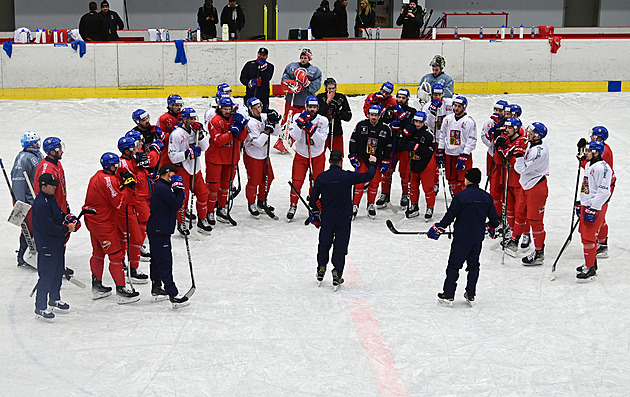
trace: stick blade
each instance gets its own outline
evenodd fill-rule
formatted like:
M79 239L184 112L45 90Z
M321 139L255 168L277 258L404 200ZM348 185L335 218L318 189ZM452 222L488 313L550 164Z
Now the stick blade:
M388 228L392 233L397 234L398 234L398 232L395 228L392 221L388 219L387 221L386 219L386 224Z
M188 298L189 298L195 293L196 289L195 285L194 287L193 285L186 293L184 296Z

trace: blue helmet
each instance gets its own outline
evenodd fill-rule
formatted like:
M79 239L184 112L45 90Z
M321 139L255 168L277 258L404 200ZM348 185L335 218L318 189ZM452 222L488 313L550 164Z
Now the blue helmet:
M232 90L230 86L226 83L222 83L217 86L217 96L221 93L225 92L230 93L232 92Z
M134 130L129 130L125 135L125 137L129 137L134 139L134 141L138 141L143 140L143 138L142 134L138 131Z
M24 149L35 149L34 145L40 142L41 140L38 134L37 134L33 132L28 132L24 133L20 141L23 148Z
M188 118L197 117L196 112L193 108L187 107L189 108L186 108L182 109L181 114L181 118Z
M459 103L460 104L465 108L467 107L468 103L467 98L463 96L457 96L457 97L453 99L453 104Z
M533 122L529 128L536 135L541 139L544 139L546 136L548 131L546 126L542 123L538 122Z
M421 111L417 111L414 115L413 120L416 121L422 121L422 122L426 121L426 119L427 117L425 112Z
M408 98L410 97L410 93L408 89L404 88L402 88L397 91L397 95L404 95Z
M146 118L148 118L150 117L148 112L142 109L136 109L132 114L132 119L137 125L142 119Z
M599 141L592 141L588 143L588 150L594 151L598 151L600 154L601 157L604 154L605 150L605 145L603 142Z
M442 84L436 83L432 86L431 91L431 93L442 93L444 92L444 88Z
M593 127L591 131L591 135L596 137L601 138L602 141L606 141L609 135L608 131L605 127L601 126L595 126L597 127Z
M514 127L514 129L518 131L522 125L522 124L519 118L515 117L510 117L504 122L504 126L509 126Z
M494 109L498 109L505 110L506 107L510 105L504 100L499 100L499 102L498 100L494 106Z
M247 106L250 110L253 106L260 104L262 105L260 100L259 99L255 97L252 97L247 100Z
M390 82L387 82L383 83L380 89L390 94L392 93L394 89L394 85Z
M101 164L104 169L108 169L112 166L115 166L119 164L120 160L118 155L114 153L110 152L107 152L102 155L100 160Z
M380 115L383 108L381 105L375 104L373 105L371 105L368 110L368 114L376 114Z
M218 106L221 107L230 107L230 108L234 106L234 104L232 100L229 96L227 97L223 96L219 99L218 104Z
M62 148L62 142L59 138L55 137L47 137L43 142L43 149L46 154L48 154L52 151L57 149Z
M183 100L181 96L176 94L172 94L167 97L167 105L169 105L178 104L183 105Z
M510 107L510 112L517 117L520 117L522 114L522 110L520 106L516 104L509 105Z
M136 147L136 143L135 139L131 137L125 136L126 137L121 137L118 141L118 148L121 153L123 153L127 149L131 150L135 148Z
M319 106L319 102L316 96L308 96L305 102L305 106L313 105L315 106Z

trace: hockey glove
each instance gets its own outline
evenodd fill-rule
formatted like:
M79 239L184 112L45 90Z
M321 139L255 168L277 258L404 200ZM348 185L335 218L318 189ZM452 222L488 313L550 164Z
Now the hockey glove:
M309 223L313 224L316 228L320 228L321 224L321 220L320 215L321 214L319 210L315 210L314 212L313 210L309 217Z
M492 142L493 141L495 129L497 127L492 127L488 129L485 136L487 140Z
M303 88L305 88L309 86L310 82L308 79L308 75L306 69L302 68L297 68L294 73L296 78L296 79Z
M285 86L288 93L296 94L300 92L302 90L302 86L298 81L294 80L285 80L280 83L284 86Z
M185 189L183 182L183 177L180 175L173 175L170 181L171 185L171 189L174 191L177 189L181 189L181 190Z
M229 131L232 135L233 139L235 139L239 136L242 131L242 128L235 124L233 124Z
M442 105L442 101L438 99L434 99L431 102L430 106L429 104L429 110L433 115L437 115L438 110L441 106Z
M307 121L304 126L304 130L308 135L310 138L314 134L317 129L317 127L311 123L313 122Z
M355 169L358 169L360 166L360 162L358 158L357 154L349 154L349 156L348 157L351 164Z
M126 187L132 189L130 190L135 190L136 183L135 179L131 173L127 171L124 171L120 173L120 174L122 182L122 188Z
M136 152L135 157L136 162L139 168L148 168L149 166L149 160L146 152Z
M201 148L197 146L191 146L184 152L185 154L185 158L190 160L198 158L201 154Z
M469 158L469 155L467 154L463 154L463 153L459 155L457 160L456 167L457 170L464 170L464 169Z
M584 148L585 148L588 143L586 139L585 138L581 138L578 142L577 144L577 148L580 150Z
M495 125L499 123L501 119L501 118L497 113L493 113L491 117L490 117L493 121L495 124Z
M257 87L258 87L261 85L262 81L260 78L253 78L255 79L251 79L248 83L248 87L252 88Z
M197 136L198 140L202 140L204 137L204 129L203 124L202 124L198 122L194 122L192 123L191 124L191 128L193 132L197 133Z
M503 134L501 134L495 138L493 143L496 148L500 148L499 147L503 148L507 147L505 145L507 141L507 136Z
M264 58L262 57L258 57L256 61L257 64L260 71L263 71L267 69L268 65L268 64Z
M265 124L265 131L264 129L263 133L271 134L274 130L275 128L275 124L267 120Z
M275 124L279 122L280 122L281 118L279 114L276 110L269 110L267 114L267 120Z
M149 150L154 150L158 152L158 153L162 151L164 148L165 147L163 141L160 139L155 139L149 146Z
M380 167L379 169L381 173L381 174L385 174L389 171L391 162L391 159L389 158L385 158L387 159L382 159L380 163Z
M574 206L575 215L579 218L581 214L581 202L579 201L575 201Z
M435 154L435 158L436 162L439 167L444 167L445 163L445 154L444 149L437 149L436 153Z
M76 223L75 224L75 232L78 231L81 226L81 223L75 215L71 213L70 213L66 215L64 219L64 224Z
M381 115L381 120L384 124L388 124L396 120L396 116L393 109L391 107L384 110Z
M233 125L235 124L240 127L242 128L243 127L247 124L248 120L245 119L244 116L239 113L233 113L232 116L232 121Z
M525 155L527 148L528 145L526 140L524 139L517 139L515 143L513 151L513 155L517 158L522 157Z
M380 104L385 98L385 96L379 92L372 94L372 97L370 103L373 104Z
M156 125L157 126L152 126L151 131L151 132L155 137L155 139L161 139L163 135L163 132L160 127Z
M296 124L301 128L304 128L306 123L311 120L311 116L309 112L305 110L300 114L296 120Z
M492 227L488 224L487 227L488 234L492 240L497 238L496 232L496 228Z
M394 136L398 136L398 134L400 130L400 121L396 120L392 122L391 121L390 127L394 135Z
M427 237L436 240L438 240L441 234L445 232L445 229L441 227L436 223L428 230L427 235Z
M578 142L577 144L578 152L576 156L577 156L578 160L582 161L583 160L585 159L585 155L587 142L585 138L581 138Z
M593 223L598 212L598 210L592 209L590 206L585 208L584 214L583 218L585 222L589 223Z
M394 114L398 120L402 120L406 117L406 113L404 110L400 105L397 105L393 107L393 110Z

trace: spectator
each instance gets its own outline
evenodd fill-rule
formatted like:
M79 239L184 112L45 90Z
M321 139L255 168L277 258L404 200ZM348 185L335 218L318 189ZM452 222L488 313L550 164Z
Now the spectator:
M362 37L361 29L371 28L375 27L376 21L375 14L370 5L368 0L360 0L360 7L356 15L354 28L355 32L355 37Z
M229 28L230 38L233 39L237 39L239 35L240 29L241 31L245 24L245 19L244 14L241 8L237 3L236 0L228 0L228 4L223 8L220 19L221 25L227 24Z
M262 46L258 51L256 60L249 61L242 67L240 78L241 83L246 86L246 94L243 100L246 104L249 98L255 97L260 100L262 107L265 112L269 107L270 83L274 73L274 65L267 61L268 55L268 49Z
M423 15L422 8L417 5L417 0L410 0L408 5L404 5L399 16L398 17L396 23L399 26L403 25L401 38L419 38L420 34L420 30L423 24L422 15Z
M203 6L198 9L197 19L198 23L201 30L201 40L208 40L216 38L217 34L216 25L219 22L217 9L213 5L213 0L206 0Z
M334 4L334 9L333 11L337 18L337 25L339 32L339 37L349 37L348 28L347 16L347 12L346 8L349 0L336 0Z
M312 30L313 37L316 39L320 39L328 37L339 37L339 30L337 24L337 17L330 9L328 0L322 0L319 8L317 8L310 21L310 26Z
M109 4L106 0L101 2L101 10L100 14L103 18L105 22L105 41L117 41L119 38L117 31L119 28L120 30L124 29L124 24L121 18L116 12L109 9Z
M105 39L106 26L103 17L97 13L97 3L93 1L89 3L89 13L82 16L79 25L79 32L84 41L104 41Z

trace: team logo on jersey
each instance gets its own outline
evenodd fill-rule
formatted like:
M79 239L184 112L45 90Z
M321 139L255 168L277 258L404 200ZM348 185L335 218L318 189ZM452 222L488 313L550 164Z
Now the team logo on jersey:
M545 210L545 206L542 206L539 210L539 212L538 210L539 214L542 214L540 215L544 214Z
M363 135L367 135L368 131L368 130L367 126L361 126L360 130L360 134Z
M101 247L102 245L103 250L108 250L111 245L111 241L107 240L105 240L101 242Z
M379 137L386 138L387 136L387 132L388 131L382 130L380 131L379 132Z
M583 181L581 188L581 193L588 194L590 193L588 178L587 176L584 176Z
M461 145L461 131L459 130L450 130L450 134L449 143L452 146L457 146Z
M367 143L367 148L366 152L370 155L375 155L378 144L378 139L376 138L368 138Z

